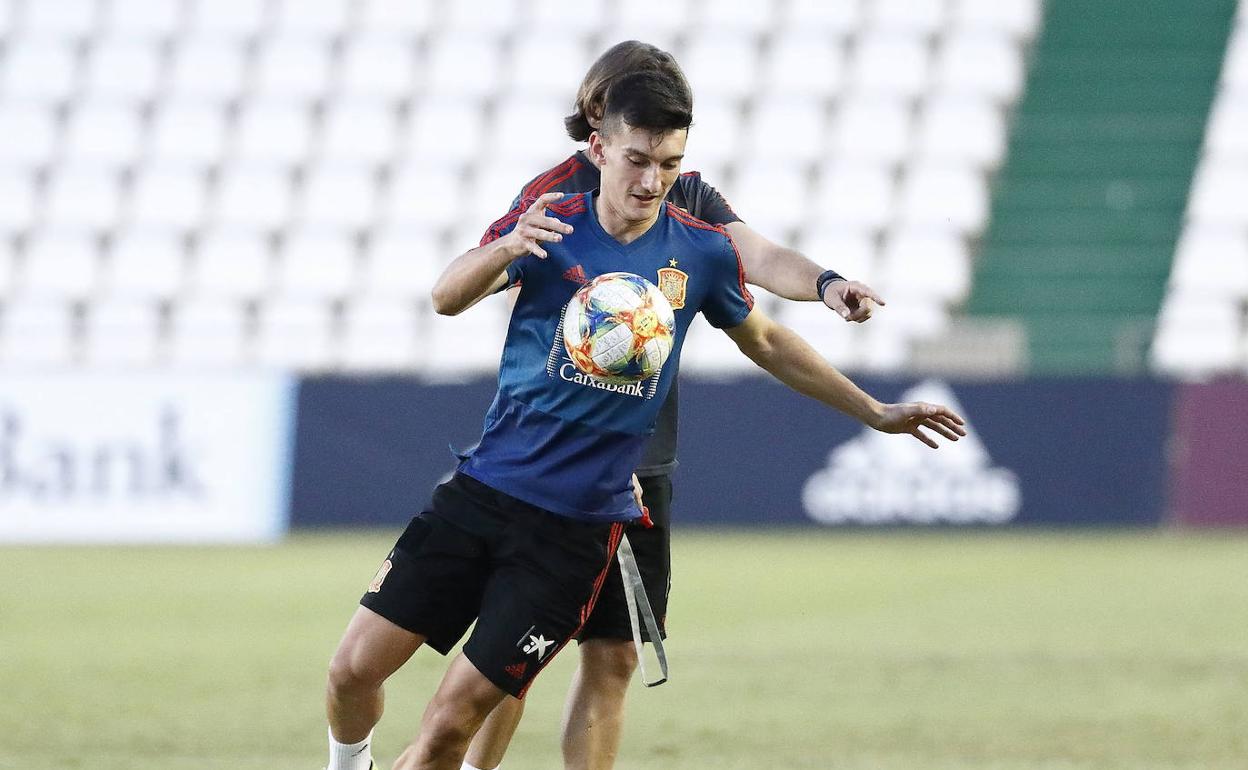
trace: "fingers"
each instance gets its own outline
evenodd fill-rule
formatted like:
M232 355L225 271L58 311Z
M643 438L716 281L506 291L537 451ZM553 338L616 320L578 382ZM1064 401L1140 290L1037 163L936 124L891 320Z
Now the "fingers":
M937 433L946 439L952 441L957 441L961 435L965 435L965 430L960 434L953 429L934 419L929 418L921 423L921 426Z
M546 193L536 199L526 212L520 218L515 227L516 236L529 252L542 259L548 258L548 254L540 244L545 243L559 243L565 235L574 231L571 225L553 217L545 215L544 211L547 205L563 197L563 193Z
M932 449L938 449L939 447L938 443L933 439L925 434L917 427L915 427L910 431L910 434Z
M869 319L873 314L875 303L869 298L863 297L858 300L856 309L846 317L847 320L856 323L862 323Z
M855 281L850 283L848 289L861 299L868 299L882 306L887 304L885 300L876 292L868 286L860 282Z
M823 292L823 303L830 309L836 312L845 320L852 320L851 316L851 312L845 301L835 287L830 287Z
M564 193L560 192L550 192L542 195L535 199L529 208L527 213L532 213L541 214L548 205L564 197Z

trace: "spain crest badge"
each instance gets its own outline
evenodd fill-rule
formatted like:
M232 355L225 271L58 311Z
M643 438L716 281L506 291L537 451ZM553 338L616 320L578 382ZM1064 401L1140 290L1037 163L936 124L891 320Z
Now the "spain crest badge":
M658 269L658 287L662 294L668 299L669 303L674 310L683 308L685 305L688 276L685 272L675 268L676 260L672 259L669 263L673 266Z

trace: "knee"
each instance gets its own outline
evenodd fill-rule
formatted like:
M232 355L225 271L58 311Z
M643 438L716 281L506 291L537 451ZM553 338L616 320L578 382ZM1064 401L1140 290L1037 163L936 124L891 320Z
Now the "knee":
M484 716L477 713L471 705L438 699L435 699L428 707L422 720L421 741L426 751L432 756L441 756L448 751L464 749L470 742Z
M627 682L637 669L638 661L634 645L631 641L617 640L593 640L583 644L583 656L582 661L586 675L592 678Z
M339 649L331 660L328 675L328 686L331 692L348 692L376 688L384 682L385 676L370 667L349 649Z

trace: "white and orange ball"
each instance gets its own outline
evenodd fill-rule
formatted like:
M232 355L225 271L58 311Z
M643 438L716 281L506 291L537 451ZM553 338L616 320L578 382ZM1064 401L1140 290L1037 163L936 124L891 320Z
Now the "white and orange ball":
M652 376L659 371L671 353L675 328L675 316L668 299L650 282L637 274L614 272L600 275L578 290L568 304L565 312L563 334L566 349L575 366L583 373L599 381L616 384L636 382Z

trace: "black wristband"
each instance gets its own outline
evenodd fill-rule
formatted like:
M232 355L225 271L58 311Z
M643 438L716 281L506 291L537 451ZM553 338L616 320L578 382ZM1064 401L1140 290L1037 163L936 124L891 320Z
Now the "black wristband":
M836 281L847 280L842 276L833 270L827 270L819 275L816 282L817 295L820 301L823 301L827 286Z

